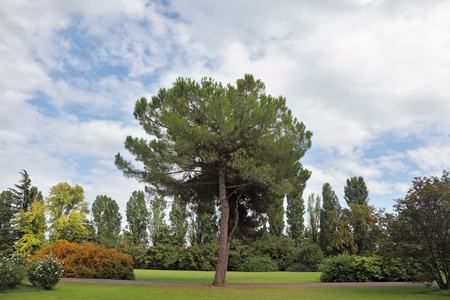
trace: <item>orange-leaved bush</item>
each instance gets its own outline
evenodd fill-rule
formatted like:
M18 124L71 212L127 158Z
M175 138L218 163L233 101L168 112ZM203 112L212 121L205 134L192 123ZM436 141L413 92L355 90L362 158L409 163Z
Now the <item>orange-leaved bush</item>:
M64 277L73 278L86 278L109 279L124 279L131 280L135 279L133 268L133 260L128 256L121 253L114 249L107 249L103 246L94 246L90 243L82 245L75 243L71 243L66 240L59 240L53 244L36 252L31 259L32 261L36 259L45 257L50 254L54 255L63 262Z

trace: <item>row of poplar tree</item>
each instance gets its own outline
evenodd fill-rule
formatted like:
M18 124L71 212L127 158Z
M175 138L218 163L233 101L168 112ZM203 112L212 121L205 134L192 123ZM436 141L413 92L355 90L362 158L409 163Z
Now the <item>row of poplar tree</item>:
M104 194L97 196L89 210L89 203L85 201L83 187L62 182L52 187L45 199L37 187L31 185L29 174L23 169L20 183L0 194L0 253L15 253L29 254L57 240L64 239L73 242L93 242L111 248L116 248L127 239L136 247L145 248L168 240L179 245L206 244L218 238L218 213L213 201L208 205L193 205L189 207L178 198L168 201L162 196L154 195L141 191L133 192L126 205L126 227L122 229L122 219L117 202ZM342 208L336 195L329 183L323 185L321 196L313 194L309 195L306 205L308 218L305 218L305 205L301 193L287 195L286 212L283 205L284 199L275 200L280 205L275 205L264 214L250 214L240 217L241 226L237 229L235 238L244 242L256 241L267 235L292 238L298 247L305 244L318 244L326 256L342 253L371 255L375 250L377 240L380 236L381 214L368 204L368 189L362 177L353 177L348 179L344 192L348 208ZM167 224L166 211L171 207Z

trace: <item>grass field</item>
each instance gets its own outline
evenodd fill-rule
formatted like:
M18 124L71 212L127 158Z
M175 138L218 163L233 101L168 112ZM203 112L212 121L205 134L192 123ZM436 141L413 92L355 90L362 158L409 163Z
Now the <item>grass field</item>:
M356 299L443 299L447 298L434 287L428 288L419 286L403 287L356 287L352 288L346 287L259 287L227 286L223 288L215 288L208 285L164 286L143 285L76 283L60 283L51 291L46 291L23 282L17 289L0 291L0 299L111 299L240 299ZM228 282L265 282L269 283L318 282L319 273L293 273L287 272L265 273L251 273L229 272L227 276ZM174 271L162 271L136 270L136 279L152 281L171 281L212 282L214 272Z
M320 282L320 272L227 272L227 282L230 283L316 283ZM136 280L151 281L176 282L208 282L212 283L214 278L214 271L183 271L147 270L135 270Z

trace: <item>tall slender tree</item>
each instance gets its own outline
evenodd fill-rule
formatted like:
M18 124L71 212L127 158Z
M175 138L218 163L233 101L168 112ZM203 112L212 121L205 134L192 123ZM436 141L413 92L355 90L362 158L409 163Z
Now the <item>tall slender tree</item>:
M322 250L327 256L334 253L328 248L332 239L333 234L338 230L337 226L337 221L340 215L341 207L337 196L329 183L325 183L322 188L322 208L320 212L320 225L319 244Z
M273 200L271 207L268 211L269 230L269 234L272 236L280 237L283 235L284 227L284 211L283 202L284 198L278 197Z
M14 245L20 237L19 238L19 233L12 222L15 214L14 201L12 193L10 190L1 192L0 197L0 254L11 254L14 250Z
M134 245L139 246L139 245L144 246L148 245L146 241L148 236L147 229L149 225L149 219L150 215L147 208L145 199L145 195L143 191L133 191L132 195L127 203L126 208L126 216L129 230L133 238Z
M150 215L149 220L149 227L150 237L153 245L160 243L163 239L169 232L169 228L165 221L165 217L166 215L165 211L167 207L167 202L164 196L156 196L149 200Z
M359 253L364 254L369 254L373 251L374 247L372 239L368 237L368 227L371 223L371 219L374 215L374 209L368 205L369 199L369 192L363 177L355 177L357 176L347 179L347 184L344 188L344 198L350 208L348 216L354 237L355 244ZM364 213L371 211L371 214Z
M172 203L172 207L169 215L169 219L171 223L170 230L172 235L176 240L179 245L182 246L185 244L185 240L188 229L188 218L187 207L186 203L182 201L179 197L175 197Z
M137 101L134 114L148 134L156 138L148 142L143 139L127 137L125 146L144 166L144 170L137 169L131 163L124 160L119 153L116 157L116 165L129 177L133 177L149 184L161 194L182 195L188 189L199 189L213 187L215 191L214 197L203 201L217 201L221 215L220 226L218 263L213 284L221 287L225 282L231 238L236 230L239 222L239 208L247 192L253 190L257 190L266 195L272 193L281 197L292 190L292 186L302 169L299 160L310 146L311 132L306 131L304 124L296 120L286 106L286 100L281 96L277 98L265 94L265 85L260 80L256 80L249 74L242 79L237 80L236 86L230 85L225 86L211 79L204 78L200 83L187 79L179 78L170 89L162 89L149 103L144 97ZM270 207L259 202L272 201L271 197L247 198L245 207L257 207L251 202L258 202L258 207ZM229 227L231 202L233 202L234 223ZM214 179L211 181L204 181L199 178Z
M320 217L320 196L313 193L308 197L308 204L307 208L309 216L310 242L309 240L310 244L318 244L319 240Z
M306 186L306 181L311 177L311 172L303 168L299 175L297 184L295 184L292 192L286 195L287 205L286 211L287 223L288 228L287 229L288 236L292 238L295 242L297 247L299 247L303 244L304 234L304 211L305 209L303 197L303 192Z
M111 248L117 248L119 240L119 235L121 231L121 225L122 217L119 211L119 207L116 201L105 195L98 195L92 204L92 208L91 210L93 217L93 221L97 230L98 235L104 238L104 242L106 247Z

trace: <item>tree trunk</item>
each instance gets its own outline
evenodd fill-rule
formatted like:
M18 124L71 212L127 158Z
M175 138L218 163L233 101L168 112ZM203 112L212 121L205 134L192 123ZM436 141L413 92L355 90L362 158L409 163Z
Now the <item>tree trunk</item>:
M219 244L219 248L218 261L214 280L212 285L220 287L225 284L227 268L228 264L229 245L228 240L228 226L230 209L226 193L225 174L225 170L220 168L219 173L219 193L221 209L220 227Z

